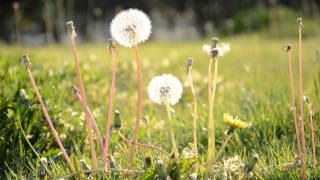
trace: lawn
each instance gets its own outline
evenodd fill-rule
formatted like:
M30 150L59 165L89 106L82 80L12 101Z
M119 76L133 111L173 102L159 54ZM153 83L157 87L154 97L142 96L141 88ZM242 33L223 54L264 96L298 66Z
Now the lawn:
M243 175L243 167L256 153L260 156L253 172L252 178L280 179L285 178L298 178L300 174L299 163L297 166L297 154L291 106L289 74L287 55L282 49L290 42L293 46L293 61L296 98L298 95L298 39L270 39L256 35L242 35L228 38L220 37L220 41L230 43L231 52L219 59L219 72L214 113L214 119L216 123L216 147L220 147L226 137L225 132L228 128L223 121L223 113L229 113L250 124L248 128L239 130L231 139L215 167L216 177L220 179L228 174L236 178ZM40 157L46 157L49 161L48 169L56 177L63 177L70 173L49 130L36 97L29 81L25 66L20 58L25 53L29 54L31 65L38 87L63 143L74 164L79 171L84 169L79 162L82 158L92 167L89 145L86 135L84 114L80 104L73 95L70 87L77 82L71 49L68 43L63 45L52 45L41 47L32 47L0 45L0 154L0 175L5 177L39 177L43 170L35 153L31 149L31 145ZM143 104L141 128L139 134L139 142L152 144L170 152L170 144L167 127L164 122L166 117L164 108L154 103L148 98L147 89L148 83L154 76L169 73L178 77L182 82L184 89L181 101L175 106L172 123L179 151L182 156L190 152L192 144L192 96L186 68L187 59L191 57L194 61L193 76L195 88L198 98L198 129L199 162L204 165L206 160L208 105L207 76L209 56L202 51L202 44L211 44L210 39L193 42L161 42L149 41L141 45L143 90ZM108 102L111 80L111 58L107 44L78 44L78 50L82 73L85 83L88 102L99 125L100 131L104 135L107 116ZM116 93L114 105L121 113L122 127L121 132L130 139L133 135L137 97L136 68L133 49L118 46ZM320 58L319 51L320 37L303 39L303 65L304 92L314 104L314 119L318 126L320 122L319 113ZM118 167L127 168L129 145L120 139L117 133L113 131L111 142L111 154ZM128 169L142 171L145 158L150 156L154 166L159 159L164 160L165 164L170 163L166 156L146 148L139 148L133 165ZM306 131L308 152L308 162L307 173L312 177L312 159L310 122L307 110L305 110ZM232 157L241 165L235 167L235 172L227 171ZM191 165L185 165L184 179L192 173ZM147 179L144 174L138 177ZM320 158L320 150L316 155ZM101 158L100 150L97 157ZM201 171L205 170L203 165Z

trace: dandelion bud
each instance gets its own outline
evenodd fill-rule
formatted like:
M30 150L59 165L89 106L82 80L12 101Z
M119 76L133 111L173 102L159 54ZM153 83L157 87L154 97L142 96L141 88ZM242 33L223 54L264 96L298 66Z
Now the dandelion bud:
M146 156L145 158L144 165L143 169L146 170L150 167L152 166L152 161L151 156Z
M129 48L145 41L148 39L151 33L151 22L148 16L143 12L137 9L130 9L119 12L112 21L110 27L111 34L114 39L120 44L124 46Z
M150 82L148 86L148 94L150 99L156 103L160 105L163 103L168 103L171 105L178 103L182 96L183 90L183 88L181 82L174 76L170 74L165 74L163 75L154 77Z
M245 173L249 173L252 172L252 171L254 168L259 158L259 155L258 154L254 154L251 159L244 167L244 171Z
M29 59L28 54L24 54L22 57L22 59L25 65L28 66L30 65L30 63Z
M121 119L120 116L120 112L117 108L114 113L114 123L113 127L116 129L120 129L122 125Z
M300 27L303 27L303 21L301 17L299 18L297 18L297 22Z

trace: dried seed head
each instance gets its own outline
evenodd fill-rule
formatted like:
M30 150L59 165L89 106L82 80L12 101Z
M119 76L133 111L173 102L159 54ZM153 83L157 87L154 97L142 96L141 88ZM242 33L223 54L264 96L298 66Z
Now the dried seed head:
M76 86L77 85L73 85L72 84L71 89L74 95L77 95L75 94L79 93L79 91Z
M20 3L16 2L15 1L12 5L13 9L16 11L18 11L20 8Z
M24 54L22 57L22 59L23 61L27 68L28 67L30 66L30 62L29 59L28 54Z
M304 27L303 23L303 19L300 17L301 18L297 18L297 22L300 27Z
M288 52L291 51L292 47L291 43L290 45L289 43L285 48L284 46L284 51Z
M74 26L73 21L69 21L67 22L66 23L66 27L67 25L68 32L71 38L72 37L76 37L76 34Z
M192 67L193 63L193 59L192 58L188 58L187 61L187 67Z

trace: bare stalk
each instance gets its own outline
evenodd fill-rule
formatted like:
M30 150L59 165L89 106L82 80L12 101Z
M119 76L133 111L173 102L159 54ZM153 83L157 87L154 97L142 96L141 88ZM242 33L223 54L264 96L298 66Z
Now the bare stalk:
M93 122L93 127L96 133L98 140L100 144L100 147L103 158L103 164L104 164L108 163L107 154L105 154L104 147L103 139L101 135L100 131L97 124L95 120L92 112L88 106L86 107L88 112L89 112L89 117L91 122ZM82 105L83 105L83 101L81 96L78 90L74 85L72 88L73 92Z
M28 55L23 55L23 60L26 66L27 72L33 88L35 92L44 114L47 122L54 137L59 147L63 154L65 160L69 168L72 173L75 173L75 169L72 164L70 159L60 139L56 130L55 129L51 119L49 115L43 102L42 98L35 82L33 77L31 69Z
M80 89L80 94L82 98L83 102L82 104L84 112L85 112L85 117L87 126L87 130L89 135L89 140L91 152L93 163L94 168L98 168L98 164L96 154L94 141L92 129L92 122L90 122L89 113L87 110L87 102L85 94L85 89L83 80L81 74L80 68L80 64L78 58L77 50L76 47L76 43L75 39L76 37L76 33L74 29L73 23L74 22L71 21L67 22L70 38L74 60L76 67L76 69L77 77Z
M303 69L302 62L302 26L303 28L302 19L300 18L298 18L298 22L299 40L299 83L299 92L300 110L300 121L301 135L302 149L303 158L302 165L301 178L303 179L307 179L306 174L306 167L307 155L305 141L304 119L303 102L303 78L302 76L303 72L302 67Z
M197 110L197 96L194 88L192 74L192 69L193 61L192 59L188 59L187 69L188 71L188 76L190 84L193 100L193 133L192 131L193 137L193 149L195 156L196 157L198 158L197 138L197 121L198 117ZM198 161L196 164L196 171L198 171L199 165Z
M291 101L292 105L291 106L293 115L294 125L295 130L296 140L299 156L302 162L303 158L302 160L301 146L300 141L299 128L297 120L297 115L295 101L294 88L293 73L291 57L292 47L291 45L288 45L286 49L286 51L288 55L289 74L290 81L291 95Z
M218 59L214 57L211 57L209 61L208 74L208 93L209 107L208 126L208 151L207 164L205 178L206 180L209 176L209 172L212 168L212 163L209 162L214 158L215 154L215 139L213 113L215 96L217 79L218 73ZM215 69L214 73L213 82L211 81L212 79L212 63L214 60L214 69Z
M131 165L135 155L135 145L137 144L138 140L138 134L140 126L141 117L142 109L142 74L141 59L140 50L138 45L136 45L134 46L135 50L135 53L137 69L137 76L138 86L137 91L138 89L137 107L136 120L135 124L133 141L129 155L129 163L127 164Z
M108 115L107 119L106 132L105 137L106 137L105 141L105 145L104 150L105 150L104 154L108 155L109 150L110 132L111 121L113 112L112 107L113 109L113 101L116 91L116 55L116 51L115 42L112 40L111 39L110 46L110 50L112 58L112 77L110 94L109 99L109 104ZM106 166L108 165L106 164L105 164Z
M313 105L312 103L307 96L304 96L304 98L308 106L307 106L309 111L309 115L311 127L312 144L313 160L313 166L314 176L316 177L317 174L316 173L317 160L316 157L316 148L315 133L314 128L315 130L315 125L313 119Z
M15 1L12 5L13 9L14 9L14 13L15 27L15 33L16 43L19 44L20 44L21 40L20 33L21 31L20 30L21 14L21 7L20 3L16 2Z
M219 150L212 163L213 164L217 161L220 156L228 143L231 138L233 134L233 133L229 134L228 133L227 137L222 145ZM207 162L210 163L212 162Z

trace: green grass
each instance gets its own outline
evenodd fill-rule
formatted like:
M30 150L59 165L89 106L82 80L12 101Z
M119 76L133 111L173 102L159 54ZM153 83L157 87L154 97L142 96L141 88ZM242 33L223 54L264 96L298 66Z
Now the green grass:
M216 176L222 178L223 160L239 154L241 163L247 163L254 153L258 153L260 157L253 176L267 178L298 178L301 170L284 168L289 163L294 163L296 155L293 124L290 108L290 97L288 69L286 54L282 49L287 43L293 43L293 53L295 84L298 88L298 68L297 39L283 39L279 40L262 38L257 35L244 35L220 40L231 44L231 52L220 60L219 79L214 117L217 123L216 134L216 144L218 148L223 142L227 128L222 119L223 112L228 112L251 124L249 128L240 130L231 140L219 161ZM26 137L41 157L48 157L51 161L49 168L55 178L70 174L50 133L26 73L25 69L20 56L25 53L29 54L36 81L61 138L76 167L80 170L79 159L85 159L91 166L89 145L85 137L84 116L80 105L71 93L71 85L76 83L75 70L69 45L54 45L42 47L23 47L9 46L2 44L0 48L0 153L0 170L1 176L14 177L33 177L39 175L40 162L27 143ZM200 158L201 163L205 163L207 143L207 72L208 56L202 52L202 45L211 41L209 39L197 42L147 42L141 46L143 69L143 118L138 141L150 143L170 151L170 145L164 121L165 110L148 99L146 87L153 76L168 73L175 74L184 84L184 93L181 102L174 107L175 111L173 125L180 152L192 144L192 97L185 67L187 58L192 57L194 61L193 72L194 82L199 99L199 106L198 134ZM102 44L80 44L78 50L89 104L94 113L102 134L104 134L107 115L107 109L111 78L111 57L106 46ZM136 78L134 50L118 47L117 72L117 91L115 107L120 110L123 126L122 133L132 138L136 108ZM304 91L315 104L315 122L319 125L319 93L315 86L320 86L320 59L316 59L315 49L319 47L319 38L310 38L303 41L304 65ZM129 146L113 134L111 148L116 163L122 167L126 167ZM158 158L166 159L152 150L140 149L132 169L142 170L145 156L150 155L155 163ZM308 175L312 177L311 146L309 120L306 113L305 117L308 149ZM19 122L28 136L23 136ZM192 172L189 168L185 177ZM242 168L237 172L242 174Z

